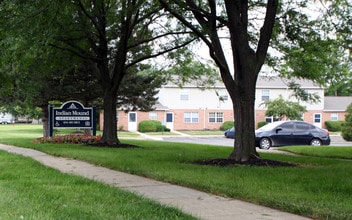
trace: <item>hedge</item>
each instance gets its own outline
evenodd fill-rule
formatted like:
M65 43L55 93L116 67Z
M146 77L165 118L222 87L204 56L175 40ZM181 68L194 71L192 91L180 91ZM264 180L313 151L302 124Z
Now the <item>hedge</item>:
M341 131L342 126L343 122L344 121L326 121L325 124L328 130L332 132L337 132Z
M138 131L143 132L160 132L164 130L165 132L169 132L171 130L162 125L160 121L154 120L143 120L145 121L141 121L138 126Z
M267 124L269 123L265 121L260 121L262 122L258 122L258 128L262 127Z

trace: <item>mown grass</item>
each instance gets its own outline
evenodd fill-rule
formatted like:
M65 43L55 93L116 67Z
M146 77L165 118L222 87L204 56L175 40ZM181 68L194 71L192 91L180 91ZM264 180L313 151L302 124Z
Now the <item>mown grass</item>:
M114 169L140 175L194 188L220 195L245 200L251 202L318 219L352 219L352 175L348 174L352 171L352 160L340 159L339 153L351 154L348 147L334 147L335 151L326 152L325 156L294 156L265 153L260 154L264 158L294 163L297 167L253 167L238 165L231 167L217 167L196 165L194 161L216 158L226 158L233 149L226 147L180 143L169 143L141 140L123 140L123 142L140 146L140 148L124 149L102 148L77 145L33 144L29 134L24 138L13 137L18 134L9 134L4 137L0 126L0 142L37 149L51 154L79 159ZM327 157L335 154L335 159ZM313 149L319 150L320 146Z
M4 220L7 219L185 219L195 219L175 209L160 205L152 201L137 196L131 193L103 184L83 178L62 173L53 169L45 167L37 162L30 159L19 156L13 155L0 151L0 219Z
M322 146L318 148L317 148L313 146L296 146L292 147L282 147L277 149L281 150L291 152L296 154L312 156L327 158L333 158L348 159L352 159L352 147L346 147L326 146Z

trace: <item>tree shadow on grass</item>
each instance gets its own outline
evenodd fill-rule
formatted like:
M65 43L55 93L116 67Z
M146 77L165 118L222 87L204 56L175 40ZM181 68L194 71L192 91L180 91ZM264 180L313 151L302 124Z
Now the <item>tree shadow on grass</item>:
M265 159L259 157L255 158L251 158L249 161L243 162L239 162L231 159L223 158L209 159L205 160L195 161L194 164L203 165L217 166L222 167L226 167L238 165L256 166L271 167L296 167L297 165L290 163L285 162L266 159ZM143 148L141 147L136 145L120 143L121 144L112 144L114 145L103 143L92 143L86 145L98 147L119 148Z

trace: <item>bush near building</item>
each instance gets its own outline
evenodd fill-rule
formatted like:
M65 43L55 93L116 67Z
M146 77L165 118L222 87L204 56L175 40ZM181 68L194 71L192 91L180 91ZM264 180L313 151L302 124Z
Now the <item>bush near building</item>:
M141 132L145 133L146 132L160 132L165 131L163 132L168 132L171 130L163 126L161 122L156 120L143 120L145 121L141 121L138 126L138 131Z
M345 122L342 121L327 121L325 122L326 128L329 130L327 131L334 132L340 132L342 128L342 124Z
M352 141L352 102L347 108L346 113L347 111L347 115L345 117L345 122L344 122L341 130L341 134L344 140L348 141Z
M267 124L269 123L265 121L260 121L262 122L258 122L258 128L262 127Z
M226 131L224 130L230 129L235 126L235 125L234 121L226 121L220 126L220 130L222 131Z

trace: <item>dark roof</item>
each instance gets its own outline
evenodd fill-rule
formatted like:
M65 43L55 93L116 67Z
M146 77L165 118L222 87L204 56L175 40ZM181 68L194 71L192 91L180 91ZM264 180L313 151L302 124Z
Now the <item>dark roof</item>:
M346 111L347 107L352 103L352 96L325 96L324 101L324 111Z

